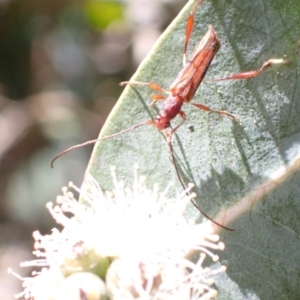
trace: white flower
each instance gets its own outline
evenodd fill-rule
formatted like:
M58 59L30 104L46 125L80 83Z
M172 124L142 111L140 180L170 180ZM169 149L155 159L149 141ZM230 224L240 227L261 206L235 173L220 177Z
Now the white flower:
M58 224L63 226L62 230L53 229L52 234L43 236L39 232L34 232L35 244L35 254L39 259L21 264L25 266L40 266L45 269L34 277L24 279L25 291L19 295L37 300L61 299L62 291L70 288L65 282L74 274L90 272L103 279L103 285L96 281L93 293L89 293L90 286L77 287L77 292L84 293L84 299L130 299L158 299L211 299L216 297L217 291L212 287L214 274L225 271L224 266L214 271L209 268L203 268L202 264L207 254L214 261L218 261L218 256L212 253L209 249L222 250L225 244L218 242L219 238L214 232L210 222L199 224L185 218L184 213L186 206L194 195L190 193L191 186L176 198L167 198L171 184L161 193L156 184L152 190L147 189L143 177L138 177L136 169L132 188L125 188L123 181L118 181L113 167L112 176L114 187L113 191L104 193L94 178L88 177L81 190L77 188L71 183L70 187L80 194L80 203L75 199L74 194L64 187L63 195L57 198L57 205L48 204L48 209ZM193 253L198 253L193 262L187 258Z

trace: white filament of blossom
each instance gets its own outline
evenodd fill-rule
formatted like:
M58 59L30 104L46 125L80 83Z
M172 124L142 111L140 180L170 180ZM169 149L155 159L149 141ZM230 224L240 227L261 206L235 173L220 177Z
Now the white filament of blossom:
M187 205L195 195L190 192L192 184L176 198L167 198L171 183L163 192L159 192L158 184L154 185L152 190L146 188L144 177L138 177L136 168L132 188L126 188L123 181L118 181L114 167L111 170L114 187L111 192L103 192L98 183L93 177L89 176L80 190L70 182L69 186L81 195L81 203L76 200L74 194L67 189L63 187L63 195L57 198L58 205L48 204L47 207L57 223L65 227L61 231L53 229L52 234L43 236L38 232L34 233L36 251L34 253L39 259L21 264L25 266L38 266L49 267L33 278L24 280L25 289L21 296L30 295L42 286L46 294L46 289L41 282L46 277L52 294L57 280L53 279L52 286L49 277L52 273L62 281L64 271L88 271L79 263L75 263L79 258L92 252L99 258L109 257L113 262L107 271L106 282L110 295L114 299L210 299L215 297L218 292L210 286L214 283L210 276L226 271L223 267L214 272L209 268L203 268L202 264L207 254L215 262L219 258L208 249L219 250L224 249L224 244L219 242L219 236L215 234L210 222L196 224L191 220L187 220L183 214ZM196 251L200 252L199 260L195 263L186 258L189 254ZM54 298L38 298L36 295L34 299L56 299ZM87 267L93 269L93 262Z

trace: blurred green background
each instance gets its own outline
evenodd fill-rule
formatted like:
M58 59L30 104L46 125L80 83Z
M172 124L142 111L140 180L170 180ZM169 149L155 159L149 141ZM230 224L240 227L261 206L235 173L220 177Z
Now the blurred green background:
M119 82L129 79L160 34L173 19L186 2L185 0L132 0L128 1L74 0L4 0L0 2L0 164L0 286L0 300L13 298L14 294L21 291L21 281L6 273L8 267L25 276L31 270L18 268L21 261L33 259L31 254L33 242L32 231L39 230L44 234L56 226L45 207L46 202L54 201L64 185L71 181L80 187L92 148L86 147L70 153L56 162L54 170L50 168L50 161L59 152L72 145L96 138L106 118L122 91Z

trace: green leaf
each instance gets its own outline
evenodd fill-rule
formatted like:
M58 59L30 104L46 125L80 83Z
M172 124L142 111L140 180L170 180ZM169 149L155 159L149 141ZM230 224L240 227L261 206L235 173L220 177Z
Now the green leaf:
M193 100L219 110L227 110L240 118L240 125L227 117L206 113L186 104L182 107L187 116L187 121L176 132L173 143L182 178L186 183L194 182L198 205L209 215L234 228L234 232L222 231L223 240L227 247L221 257L221 262L229 267L227 273L217 281L221 299L300 299L300 231L299 218L300 214L299 175L300 131L299 113L300 109L299 67L300 39L300 0L285 1L281 0L220 0L204 1L196 13L195 27L188 50L189 54L207 30L207 25L212 24L223 44L205 78L218 78L241 71L258 69L262 63L272 57L288 59L293 64L273 66L254 79L242 81L202 82ZM145 126L115 138L97 143L88 170L99 182L104 189L111 189L110 166L115 165L120 178L132 178L134 164L139 164L139 173L146 175L148 184L158 182L163 190L169 180L174 182L177 193L182 191L170 158L170 153L163 134L150 125ZM154 82L167 89L182 66L182 54L187 16L194 2L190 2L161 37L152 51L136 72L133 79ZM115 107L100 135L106 136L155 117L162 102L155 108L148 107L153 92L144 86L128 86ZM173 122L173 127L181 121L177 117ZM199 214L191 209L190 213Z

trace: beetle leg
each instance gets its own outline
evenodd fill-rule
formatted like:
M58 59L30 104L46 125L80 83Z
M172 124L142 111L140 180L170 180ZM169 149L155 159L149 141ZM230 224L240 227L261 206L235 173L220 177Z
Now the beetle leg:
M238 122L240 121L237 117L230 113L226 111L212 110L214 109L209 108L209 107L202 104L201 104L190 102L192 105L200 109L205 111L217 113L222 115L226 115L232 118L236 121Z
M269 59L269 60L263 63L260 69L256 70L242 72L230 75L223 78L222 78L207 80L205 81L215 81L234 80L238 80L249 79L257 76L262 73L265 69L273 65L278 64L290 64L290 62L286 60L282 59Z
M186 57L187 49L190 38L194 25L194 15L196 10L200 4L201 4L202 0L200 0L196 2L196 3L193 7L190 13L187 21L186 30L184 47L183 62L183 66L187 65L186 64Z

